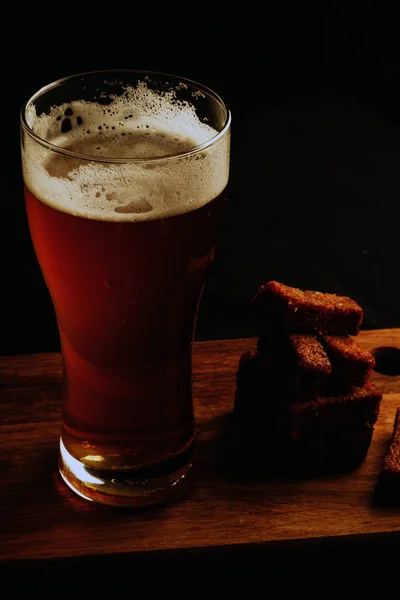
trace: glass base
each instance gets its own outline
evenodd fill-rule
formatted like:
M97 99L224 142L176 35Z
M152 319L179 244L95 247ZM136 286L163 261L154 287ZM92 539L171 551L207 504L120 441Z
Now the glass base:
M176 500L185 494L193 461L194 442L182 453L168 459L162 463L151 467L132 470L104 470L88 467L73 457L66 449L61 439L60 441L59 466L60 474L65 482L76 494L88 500L105 505L126 508L138 508L150 505Z

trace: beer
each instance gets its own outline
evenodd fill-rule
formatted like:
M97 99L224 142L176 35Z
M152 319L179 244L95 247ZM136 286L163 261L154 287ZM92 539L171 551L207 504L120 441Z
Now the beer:
M38 200L26 189L27 213L37 256L52 296L60 332L67 382L64 409L64 445L72 455L90 465L101 456L103 468L110 462L123 468L138 466L173 455L193 439L193 416L191 402L191 387L190 348L193 337L197 307L207 267L213 255L217 218L222 198L215 199L204 207L170 218L136 222L100 221L79 217L57 210Z
M195 331L197 313L208 266L212 261L228 176L229 146L224 138L210 147L204 147L204 141L217 134L186 104L178 106L168 98L156 97L147 86L141 84L113 100L112 106L89 102L77 102L51 110L49 114L31 116L32 129L51 136L50 149L25 137L23 152L26 209L34 248L53 302L60 334L64 371L64 388L61 442L61 471L66 482L86 497L98 499L99 490L92 492L70 464L80 464L93 479L121 482L157 480L169 471L185 475L191 464L195 429L192 401L191 347ZM63 126L67 117L71 126Z

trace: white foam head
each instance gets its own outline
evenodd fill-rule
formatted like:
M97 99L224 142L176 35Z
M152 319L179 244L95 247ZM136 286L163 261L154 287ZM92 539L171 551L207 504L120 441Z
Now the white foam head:
M229 128L220 133L199 119L193 106L189 102L177 101L172 91L161 95L151 90L144 81L136 87L128 87L122 95L114 97L112 104L106 105L97 102L75 101L52 108L49 114L37 114L34 104L29 104L26 113L26 122L34 133L53 147L40 143L33 136L25 135L22 150L23 175L26 186L41 201L62 211L94 219L128 221L156 219L194 210L206 204L219 195L227 185L229 173ZM54 146L64 150L56 152Z

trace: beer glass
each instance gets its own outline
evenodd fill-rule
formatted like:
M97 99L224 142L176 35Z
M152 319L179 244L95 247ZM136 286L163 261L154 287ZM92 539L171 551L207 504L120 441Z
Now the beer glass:
M230 112L220 97L209 88L184 78L166 74L128 70L88 72L61 79L37 91L21 110L21 148L26 208L32 242L55 310L60 339L63 364L63 391L59 462L59 470L66 484L84 498L112 506L135 507L166 501L185 493L193 462L195 443L195 426L192 399L192 369L191 354L197 314L208 266L212 260L229 174L230 136Z

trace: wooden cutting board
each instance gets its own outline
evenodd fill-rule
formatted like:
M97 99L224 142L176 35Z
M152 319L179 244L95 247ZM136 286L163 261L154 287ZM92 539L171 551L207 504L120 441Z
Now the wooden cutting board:
M177 503L133 512L97 506L76 496L61 481L57 471L58 440L60 417L61 359L59 354L0 357L0 565L45 564L47 559L64 561L71 558L100 557L105 560L123 556L170 556L172 551L230 551L234 549L249 553L260 547L283 548L289 544L298 549L308 540L327 541L354 537L400 539L400 508L377 508L372 501L374 488L392 433L396 407L400 405L400 376L373 373L373 380L384 394L369 453L364 462L350 473L308 479L273 476L248 477L237 474L229 466L229 443L225 437L225 425L233 405L236 369L240 355L255 344L254 338L196 343L194 347L194 397L198 439L196 461L191 486L186 497ZM356 340L369 351L381 347L400 348L400 329L363 331Z

